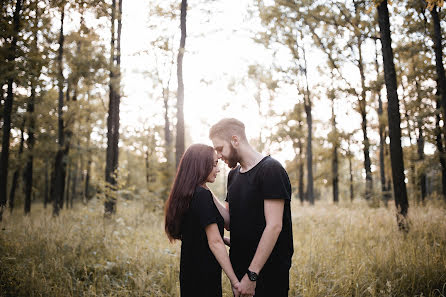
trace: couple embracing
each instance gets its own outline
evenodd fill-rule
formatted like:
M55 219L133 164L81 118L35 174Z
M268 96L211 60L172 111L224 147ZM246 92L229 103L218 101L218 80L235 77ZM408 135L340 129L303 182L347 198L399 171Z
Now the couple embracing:
M170 194L166 204L165 229L170 240L181 240L180 281L181 296L222 297L221 273L222 269L230 280L234 296L277 297L288 296L289 284L289 272L293 250L292 226L290 206L291 196L291 187L288 175L279 162L269 156L264 156L252 148L247 140L243 123L235 119L223 119L210 128L209 135L214 147L201 144L191 145L182 156ZM220 158L232 169L228 175L226 203L222 204L207 187L207 183L214 182L219 171L217 164ZM230 238L223 237L225 227L230 233ZM224 244L230 246L229 256Z

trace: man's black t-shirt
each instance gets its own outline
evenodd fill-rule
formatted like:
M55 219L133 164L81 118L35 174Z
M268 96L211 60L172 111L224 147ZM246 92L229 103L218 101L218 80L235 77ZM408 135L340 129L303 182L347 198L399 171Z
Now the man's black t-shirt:
M291 185L286 171L277 160L267 156L247 172L240 173L240 165L229 172L228 179L228 191L226 200L229 204L230 216L230 233L231 237L230 258L237 277L241 279L246 272L253 258L266 224L264 213L264 199L285 199L282 230L271 254L260 273L258 283L266 282L273 276L282 275L288 279L288 272L291 266L291 259L293 252L293 243L290 205L291 197Z
M221 274L222 269L209 247L205 228L211 224L216 223L220 234L223 238L224 221L213 200L212 193L208 190L198 186L195 191L188 210L183 219L181 230L182 236L180 267L180 288L182 297L195 296L222 297Z

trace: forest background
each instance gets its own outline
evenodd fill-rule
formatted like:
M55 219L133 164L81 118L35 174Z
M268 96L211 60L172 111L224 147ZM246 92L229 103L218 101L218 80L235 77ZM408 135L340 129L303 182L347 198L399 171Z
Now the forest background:
M295 243L290 292L292 296L330 296L334 295L375 296L446 296L446 178L445 141L446 80L443 63L444 31L443 1L408 0L395 2L365 0L339 1L174 1L17 0L1 1L0 42L0 119L2 142L0 165L0 296L81 296L100 295L129 296L178 296L178 243L171 245L163 233L163 208L181 155L190 143L210 143L207 129L221 117L237 117L246 123L249 140L258 151L276 157L287 168L293 188L293 219ZM227 169L220 163L222 171L212 189L219 198L225 198ZM231 292L224 277L226 297Z

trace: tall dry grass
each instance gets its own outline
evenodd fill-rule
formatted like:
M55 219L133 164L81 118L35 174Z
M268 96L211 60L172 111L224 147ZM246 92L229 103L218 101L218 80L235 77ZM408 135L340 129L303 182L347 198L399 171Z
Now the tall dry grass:
M94 201L87 206L78 205L72 210L64 210L58 218L52 218L50 209L46 210L35 204L31 216L23 217L21 213L5 216L0 229L0 296L179 296L178 276L180 243L170 244L164 234L162 213L159 209L154 211L135 201L118 203L118 215L110 220L103 219L101 203ZM395 213L392 208L370 208L360 202L350 205L335 206L328 203L319 203L313 207L299 205L298 201L293 201L293 226L295 251L290 279L290 296L446 296L446 211L444 205L410 206L410 232L406 234L397 230ZM229 283L223 275L224 296L231 296Z

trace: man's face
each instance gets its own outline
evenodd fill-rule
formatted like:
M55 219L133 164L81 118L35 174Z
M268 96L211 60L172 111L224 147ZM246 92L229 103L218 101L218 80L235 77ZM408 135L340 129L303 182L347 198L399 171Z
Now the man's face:
M240 160L239 156L236 150L232 145L230 142L222 140L223 139L217 138L213 138L212 140L214 148L216 151L218 158L223 160L230 168L235 168Z

